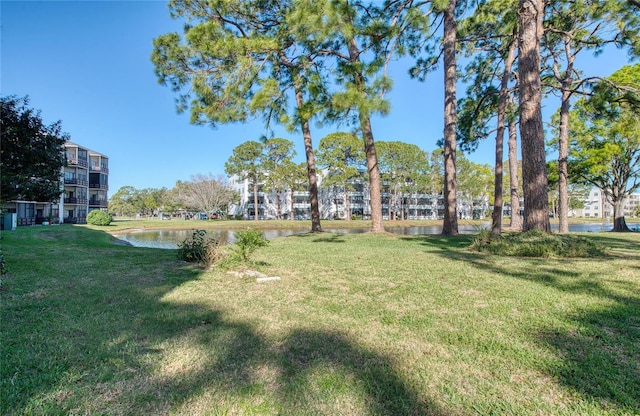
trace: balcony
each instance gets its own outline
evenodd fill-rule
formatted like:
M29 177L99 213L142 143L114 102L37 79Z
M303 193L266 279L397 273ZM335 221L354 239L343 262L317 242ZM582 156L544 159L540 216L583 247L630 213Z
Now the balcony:
M93 208L98 207L102 208L106 208L108 205L108 200L103 198L91 198L89 201L89 206Z
M69 198L65 198L64 203L67 204L74 204L87 205L88 200L86 198L82 198L70 197Z
M79 166L85 168L89 167L88 166L88 161L75 158L67 158L67 165L70 166Z
M109 189L107 184L101 184L91 183L93 184L89 184L89 188L94 189L98 189L107 190Z
M88 181L86 180L74 178L65 178L64 180L64 184L67 185L87 186L88 185Z
M95 166L91 166L90 169L91 172L98 172L102 173L107 174L109 173L109 169L107 167Z

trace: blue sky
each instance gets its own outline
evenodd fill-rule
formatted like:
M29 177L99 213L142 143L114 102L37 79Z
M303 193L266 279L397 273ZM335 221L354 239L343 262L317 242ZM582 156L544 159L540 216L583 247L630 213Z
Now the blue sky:
M174 31L181 32L182 22L171 19L165 1L2 1L0 5L1 37L0 95L29 95L31 107L40 109L45 122L62 121L63 131L69 133L73 141L110 156L110 196L125 184L140 188L172 187L177 180L188 180L191 175L201 173L224 174L224 162L231 156L234 147L248 140L255 140L267 133L260 121L213 128L189 125L188 114L176 114L173 91L157 82L150 59L153 39L162 34ZM414 143L426 151L434 150L443 130L442 111L442 72L436 71L423 83L408 78L406 61L392 65L390 74L394 79L394 89L389 95L392 107L390 116L373 118L374 139L387 141L396 140ZM617 51L608 53L596 60L586 59L584 69L588 75L607 76L628 62L626 54ZM489 140L467 158L476 162L493 164L493 145ZM274 134L296 143L298 161L303 161L302 135L277 129ZM329 132L351 129L345 125L312 129L314 146ZM556 101L548 100L546 104L549 114L557 108Z

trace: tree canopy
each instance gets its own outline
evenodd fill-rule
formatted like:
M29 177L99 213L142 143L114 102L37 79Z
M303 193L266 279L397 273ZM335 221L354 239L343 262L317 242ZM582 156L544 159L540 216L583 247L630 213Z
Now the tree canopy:
M43 122L40 111L30 108L28 97L19 98L15 96L1 97L1 122L2 140L0 165L1 177L1 201L19 200L49 202L58 199L61 194L61 170L65 165L64 143L68 140L69 136L61 131L61 121L47 125Z
M578 101L571 117L572 129L575 132L569 157L570 172L576 181L588 183L602 190L614 209L614 231L629 231L624 218L623 203L625 198L640 188L640 105L640 64L624 66L610 77L612 84L602 84L596 95ZM615 86L622 82L627 86L621 90ZM607 97L606 102L602 102L603 97Z

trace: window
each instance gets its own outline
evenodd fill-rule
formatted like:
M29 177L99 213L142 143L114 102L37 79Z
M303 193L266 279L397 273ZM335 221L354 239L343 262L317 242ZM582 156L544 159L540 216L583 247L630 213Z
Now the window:
M18 218L35 218L35 204L33 203L18 203L17 206L17 213Z

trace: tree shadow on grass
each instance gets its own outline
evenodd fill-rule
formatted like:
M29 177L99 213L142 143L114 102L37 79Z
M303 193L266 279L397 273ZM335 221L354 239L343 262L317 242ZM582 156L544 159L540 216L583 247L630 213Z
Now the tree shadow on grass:
M316 237L311 241L321 243L345 243L344 234L340 233L336 233L326 232L313 232L297 234L291 235L286 238L307 238Z
M42 276L42 290L28 296L19 294L3 312L13 315L10 324L4 325L2 338L11 342L3 344L1 414L94 414L239 413L246 409L265 414L321 414L420 415L445 414L425 393L414 390L394 366L393 359L364 347L342 334L321 329L292 329L276 335L260 329L260 322L235 320L226 310L211 307L213 303L198 301L196 291L193 298L172 297L176 288L201 278L201 270L173 260L174 254L165 251L113 245L108 238L95 238L97 231L85 230L64 243L78 258L53 260L49 276ZM83 273L63 266L64 262L81 260ZM83 249L79 236L91 237L95 240L89 249ZM36 253L49 251L45 244L33 248ZM114 264L105 268L105 259ZM117 266L119 259L126 265Z
M359 346L342 334L325 330L295 329L277 339L269 339L257 333L253 325L224 319L224 314L211 312L205 327L191 327L192 334L188 337L192 356L202 356L202 361L191 371L165 376L154 377L147 385L148 391L143 397L172 397L165 405L174 412L190 413L202 405L196 402L201 397L215 394L218 398L210 401L219 403L217 409L205 409L205 413L212 411L238 413L243 407L234 407L238 404L246 405L245 411L269 414L288 414L293 415L318 414L419 415L442 415L447 414L430 400L410 387L397 372L390 358ZM199 306L175 305L186 316L199 313ZM131 402L138 401L138 397L128 397Z
M537 342L551 347L562 360L559 366L546 369L553 377L575 390L598 401L603 407L615 413L620 412L627 414L640 414L640 306L636 298L625 304L618 304L606 310L585 312L570 319L579 324L576 332L550 327L541 329L534 337Z
M581 272L580 263L594 261L594 259L567 259L519 258L517 267L500 257L467 251L457 238L444 238L422 237L405 241L424 245L431 251L447 259L470 265L492 274L539 284L556 290L560 293L581 295L585 294L601 298L609 307L595 307L578 312L574 311L561 318L571 323L570 327L578 327L578 331L569 331L562 327L540 327L533 335L533 340L539 344L552 348L561 360L559 366L544 369L562 384L596 401L605 409L626 414L640 414L640 321L640 298L637 284L606 275ZM615 265L614 261L624 258L629 261L620 267L631 269L638 268L632 264L637 254L628 255L630 249L634 253L634 243L622 238L593 236L617 252L616 257L597 259Z

